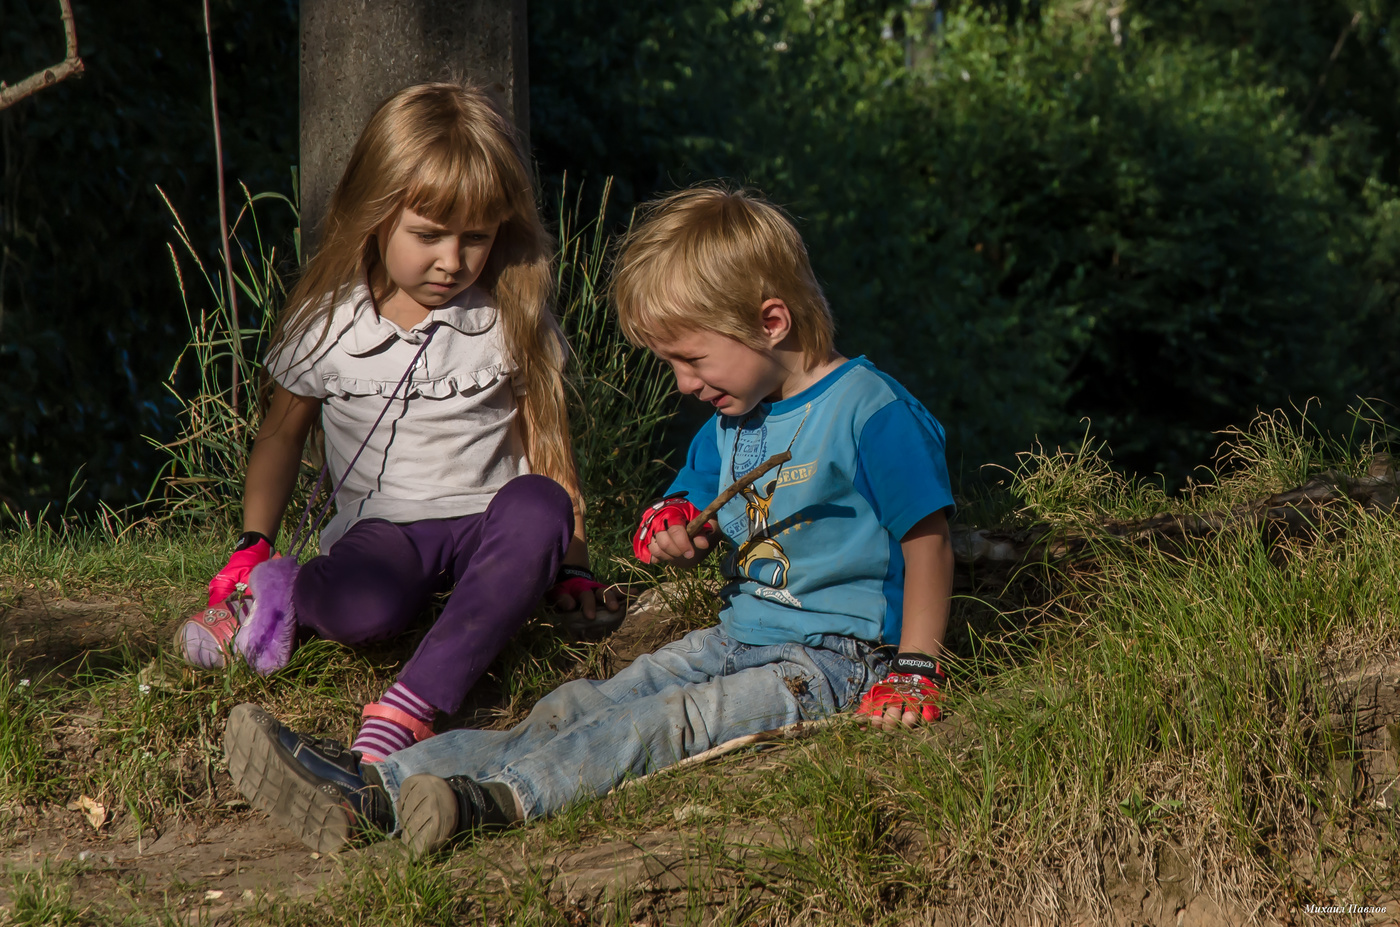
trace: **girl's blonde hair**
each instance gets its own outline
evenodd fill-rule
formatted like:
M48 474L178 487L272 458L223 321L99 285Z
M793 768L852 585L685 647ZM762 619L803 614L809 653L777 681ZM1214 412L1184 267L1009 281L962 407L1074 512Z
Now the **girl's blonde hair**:
M757 194L715 186L701 186L673 193L642 207L638 221L626 236L614 270L612 289L622 331L632 343L650 346L694 330L713 330L762 351L766 346L760 321L760 305L770 298L781 298L790 308L793 334L809 369L829 358L833 347L833 319L826 300L812 270L805 246L789 216Z
M555 293L554 242L539 218L531 174L514 128L500 106L482 89L452 83L424 83L398 91L378 107L359 136L343 174L332 195L321 231L321 242L292 291L272 339L271 353L298 342L319 323L322 341L328 334L332 310L363 280L379 302L388 296L392 286L383 267L381 238L404 207L443 225L455 219L501 223L484 269L475 284L492 294L508 351L522 370L527 392L520 402L526 449L532 470L558 480L581 503L577 472L570 446L563 377L568 348L552 308Z

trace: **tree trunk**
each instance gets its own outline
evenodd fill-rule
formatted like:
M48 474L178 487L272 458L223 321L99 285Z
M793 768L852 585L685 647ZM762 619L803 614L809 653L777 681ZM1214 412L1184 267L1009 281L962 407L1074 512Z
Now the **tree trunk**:
M341 173L357 135L377 105L404 85L429 80L464 79L497 89L528 143L528 101L526 0L300 0L300 187L304 249L312 249L332 190Z

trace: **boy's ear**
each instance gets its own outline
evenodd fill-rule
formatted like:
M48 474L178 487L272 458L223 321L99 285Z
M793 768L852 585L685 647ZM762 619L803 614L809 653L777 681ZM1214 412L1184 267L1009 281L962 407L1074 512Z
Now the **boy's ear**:
M778 346L792 331L792 317L790 309L781 298L770 298L762 303L760 310L760 327L771 349Z

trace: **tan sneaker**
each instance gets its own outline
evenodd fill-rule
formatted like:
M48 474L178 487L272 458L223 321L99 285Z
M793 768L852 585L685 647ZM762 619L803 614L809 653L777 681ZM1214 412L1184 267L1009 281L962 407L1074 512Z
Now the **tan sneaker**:
M518 820L514 796L506 785L499 783L480 784L463 776L444 778L428 774L416 774L405 780L400 788L397 806L404 841L415 856L438 850L458 835L484 830L501 830Z

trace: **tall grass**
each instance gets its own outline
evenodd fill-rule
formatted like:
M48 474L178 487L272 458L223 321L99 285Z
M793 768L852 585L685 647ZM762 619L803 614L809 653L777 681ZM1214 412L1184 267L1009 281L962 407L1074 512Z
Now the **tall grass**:
M283 274L301 262L299 229L294 234L291 255L279 255L276 244L264 242L258 218L258 204L281 205L297 214L297 204L279 193L252 194L243 186L244 203L231 228L243 264L227 287L218 267L210 271L173 206L161 191L173 219L173 229L186 259L204 285L192 293L179 253L170 245L170 255L190 329L190 340L167 377L167 388L181 402L180 432L172 442L154 441L169 456L148 495L162 500L163 515L229 520L231 510L239 504L248 454L260 417L255 384L261 383L261 355L287 294ZM235 315L227 295L234 287L245 295L242 326L235 330ZM240 396L236 383L246 384Z
M1324 472L1354 476L1364 475L1373 456L1396 443L1396 430L1375 407L1364 403L1349 410L1352 427L1347 435L1333 435L1319 431L1311 417L1312 402L1299 409L1260 412L1246 425L1223 428L1212 468L1201 467L1187 478L1184 492L1167 495L1161 474L1150 478L1126 475L1114 467L1110 447L1087 428L1076 446L1049 450L1040 445L1018 455L1018 464L1011 474L1010 497L1020 501L1024 518L1058 527L1090 530L1106 522L1144 519L1159 513L1200 513L1217 511L1300 486Z
M567 189L562 195L558 216L559 238L558 280L561 322L572 346L569 382L572 441L589 510L594 546L610 554L631 555L628 539L642 505L661 491L665 462L657 456L660 433L677 408L666 369L650 352L630 345L623 336L607 302L607 280L611 245L604 221L611 183L605 184L594 217L584 222L581 190L570 203Z
M1343 506L1310 538L1273 537L1247 521L1204 537L1160 543L1149 537L1128 544L1106 532L1104 522L1173 509L1217 510L1305 482L1326 468L1356 473L1378 446L1376 431L1357 443L1334 442L1271 414L1229 434L1222 478L1177 500L1113 472L1101 446L1087 439L1077 451L1027 455L1014 486L1029 515L1086 533L1088 551L1054 568L1056 594L1041 625L1011 633L1011 648L986 648L970 693L956 702L962 733L918 746L908 761L892 765L893 780L924 831L944 836L954 850L934 872L955 885L975 884L1005 902L1014 897L1095 897L1090 886L1106 836L1133 831L1151 844L1180 843L1213 880L1232 868L1267 882L1291 868L1294 847L1317 843L1326 821L1387 828L1335 772L1358 759L1360 745L1348 723L1348 698L1335 679L1356 662L1381 661L1400 648L1400 542L1395 514ZM1077 888L1063 880L1075 872L1086 881ZM1036 913L1055 916L1054 903Z

